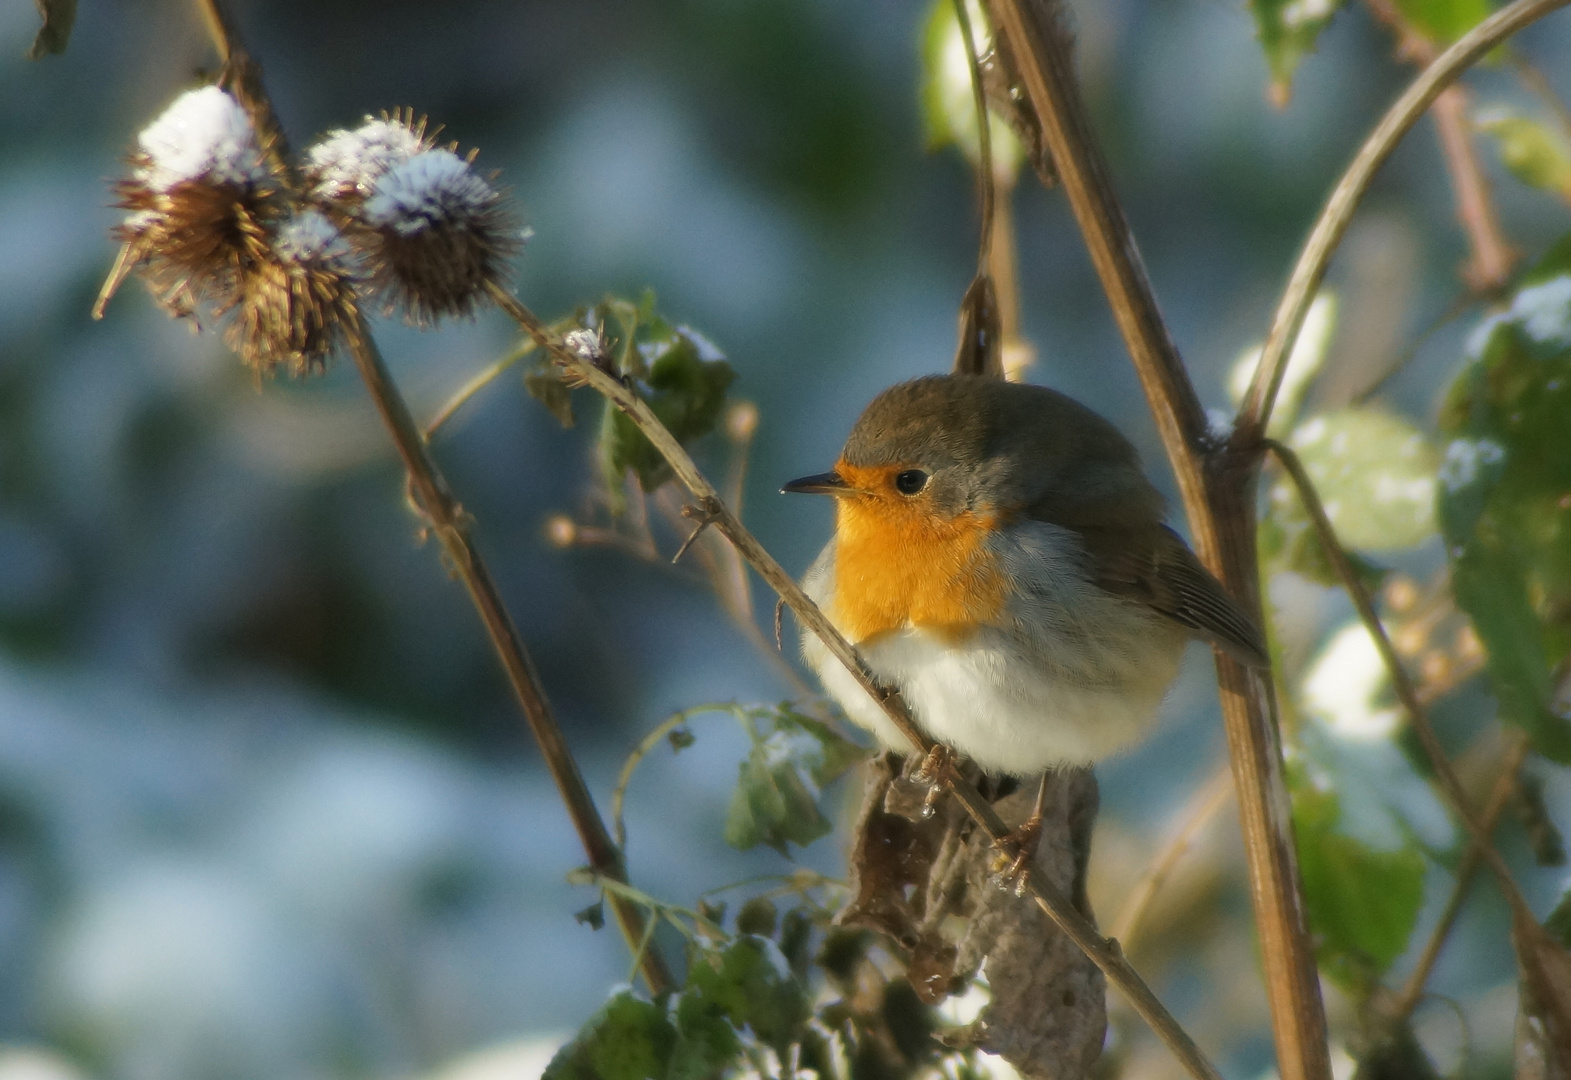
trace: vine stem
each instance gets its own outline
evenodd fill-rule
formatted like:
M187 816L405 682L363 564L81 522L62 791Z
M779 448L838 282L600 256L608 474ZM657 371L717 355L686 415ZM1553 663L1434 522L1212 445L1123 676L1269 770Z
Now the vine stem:
M1400 140L1436 98L1470 66L1515 32L1567 4L1570 0L1517 0L1486 18L1432 61L1398 98L1367 137L1331 193L1302 248L1279 303L1258 366L1235 425L1231 444L1252 453L1264 436L1291 350L1330 260L1373 177Z
M1179 486L1199 556L1257 621L1261 615L1257 559L1254 484L1258 463L1252 458L1220 453L1198 395L1162 317L1081 99L1062 4L1056 0L988 0L994 26L1004 37L1018 73L1020 88L1036 113L1044 141L1137 374ZM1324 1007L1303 903L1271 679L1217 653L1218 683L1279 1070L1283 1080L1329 1080L1331 1073Z
M699 504L699 512L720 532L873 699L908 740L916 753L926 755L934 745L919 729L898 691L879 684L855 647L851 645L793 579L733 513L681 445L628 383L602 365L603 358L580 354L551 335L541 320L507 289L494 283L488 285L493 301L570 374L605 397L632 421L672 468L673 474ZM1072 903L1033 869L1026 883L1036 905L1095 963L1196 1080L1220 1080L1219 1074L1188 1035L1129 964L1116 940L1104 939ZM977 789L949 767L938 778L993 841L1005 840L1010 831Z
M346 344L407 472L418 507L438 539L452 571L460 578L482 621L594 872L602 878L626 883L623 855L610 837L548 701L534 665L503 602L490 572L474 545L469 531L470 519L451 493L445 478L430 455L424 435L389 372L359 309L345 332ZM283 145L276 116L260 79L260 68L245 49L223 0L196 0L226 70L236 73L240 99L259 130L279 132L275 147ZM643 910L624 896L610 895L614 915L651 993L659 994L676 985L660 953L649 939Z

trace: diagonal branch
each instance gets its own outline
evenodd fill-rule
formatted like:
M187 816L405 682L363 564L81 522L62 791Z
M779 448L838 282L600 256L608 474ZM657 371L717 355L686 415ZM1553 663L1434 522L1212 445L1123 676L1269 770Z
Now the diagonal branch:
M1333 190L1304 245L1281 298L1254 377L1236 423L1231 445L1251 453L1263 438L1290 353L1312 299L1324 277L1331 257L1372 179L1395 146L1442 91L1502 40L1571 0L1518 0L1482 21L1434 60L1393 104L1372 131Z
M551 336L539 319L506 289L493 283L488 287L495 302L572 375L608 399L632 421L668 463L676 477L712 520L712 527L726 537L739 553L853 676L919 753L926 754L935 745L917 727L899 692L878 684L864 660L802 589L735 516L685 450L647 405L621 378L602 367L595 356L583 355ZM1104 939L1072 903L1032 869L1028 884L1035 903L1076 945L1085 952L1197 1080L1219 1080L1219 1074L1131 966L1116 941ZM947 767L939 779L994 842L1005 839L1010 831L974 786Z
M1260 614L1252 461L1215 453L1203 408L1164 323L1090 128L1073 70L1070 43L1058 0L988 0L994 23L1006 41L1114 315L1139 376L1179 486L1200 556L1257 618ZM1270 680L1218 653L1219 686L1281 1075L1287 1080L1328 1080L1330 1071L1324 1010L1304 911Z
M1289 474L1332 566L1373 640L1390 675L1396 696L1409 716L1410 724L1433 768L1442 791L1470 837L1472 848L1492 871L1515 917L1536 925L1536 919L1489 835L1492 830L1479 818L1440 743L1414 685L1384 629L1368 591L1354 569L1337 536L1312 481L1294 450L1274 439L1266 439L1265 444Z
M506 609L487 566L475 548L469 530L469 520L428 451L425 438L388 371L362 315L358 312L346 332L347 345L406 469L419 510L429 522L455 574L460 578L479 614L579 837L592 869L600 877L626 883L622 852L612 841L546 697L536 669ZM259 68L244 49L223 0L197 0L226 69L248 74L241 100L260 130L277 130L277 120L259 77ZM652 994L663 992L674 985L669 969L648 935L654 923L626 896L610 892L612 910Z

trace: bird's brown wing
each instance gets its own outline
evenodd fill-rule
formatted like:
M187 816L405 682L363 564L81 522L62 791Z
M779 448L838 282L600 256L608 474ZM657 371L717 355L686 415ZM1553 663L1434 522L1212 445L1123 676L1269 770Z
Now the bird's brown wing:
M1268 667L1267 652L1260 631L1175 532L1162 524L1143 529L1118 529L1118 536L1092 536L1096 529L1084 530L1095 582L1109 592L1143 604L1208 641L1217 645L1242 662L1254 667Z

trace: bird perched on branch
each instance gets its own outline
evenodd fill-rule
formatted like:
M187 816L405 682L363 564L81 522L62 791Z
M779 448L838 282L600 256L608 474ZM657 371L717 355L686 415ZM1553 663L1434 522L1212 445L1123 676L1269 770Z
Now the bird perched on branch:
M1190 638L1208 641L1253 667L1268 663L1260 631L1164 520L1164 501L1142 472L1135 449L1108 421L1053 389L973 375L943 375L902 383L881 393L860 416L833 471L790 481L782 491L832 495L836 506L836 534L805 576L804 589L863 654L878 680L899 689L926 734L996 775L1034 776L1060 766L1089 764L1129 747L1149 728ZM815 636L804 637L805 658L850 718L892 749L910 752L908 740Z

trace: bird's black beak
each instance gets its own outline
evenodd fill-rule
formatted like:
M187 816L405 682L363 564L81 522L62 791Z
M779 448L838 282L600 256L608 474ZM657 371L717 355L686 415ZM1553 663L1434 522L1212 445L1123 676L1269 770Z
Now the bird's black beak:
M834 471L795 479L784 484L781 489L781 493L844 494L851 490L844 480Z

